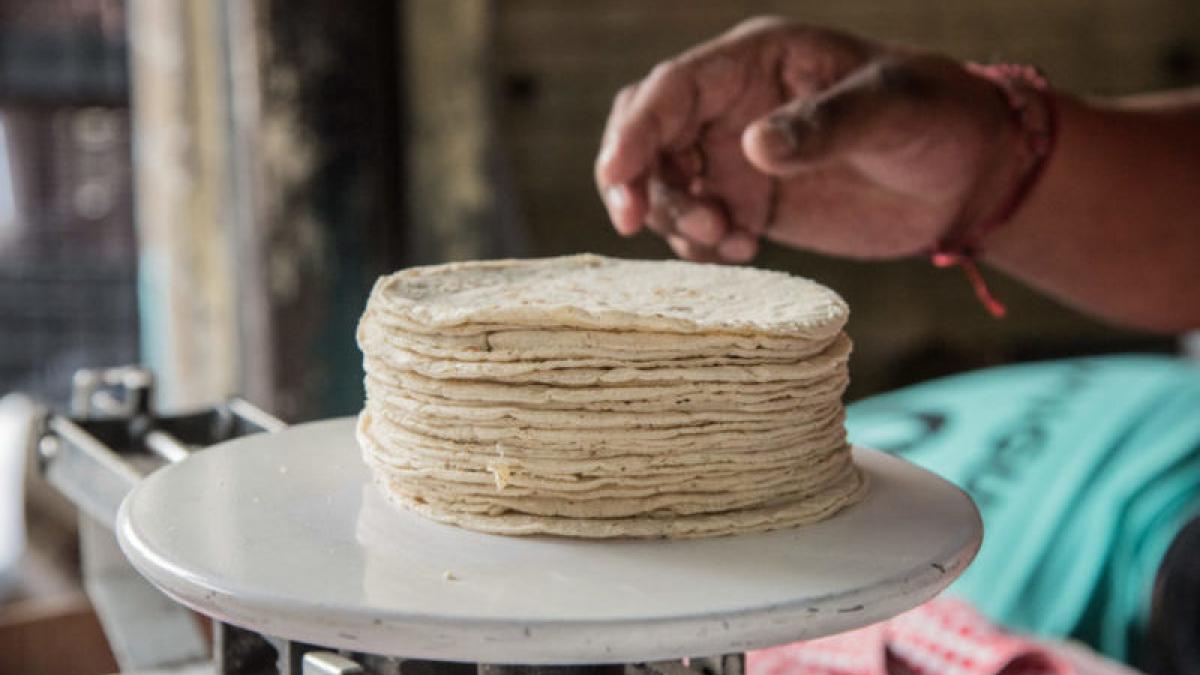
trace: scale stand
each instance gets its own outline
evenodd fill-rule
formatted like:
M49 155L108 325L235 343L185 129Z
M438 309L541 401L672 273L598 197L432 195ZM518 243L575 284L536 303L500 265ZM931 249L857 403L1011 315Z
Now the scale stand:
M524 667L424 661L361 653L349 655L248 630L213 619L211 652L195 615L150 584L133 568L118 547L112 531L121 501L143 478L164 465L181 461L197 450L248 434L280 431L286 424L238 397L206 409L174 416L156 415L152 408L154 378L144 367L78 370L73 379L70 417L41 408L29 444L41 474L79 509L80 546L85 587L122 671L193 672L205 664L221 675L374 673L400 675L527 675ZM629 669L647 675L742 675L740 655L718 659L693 660L691 670L676 662L640 664ZM557 671L617 675L614 666L534 669L541 675L557 675Z
M981 543L981 522L971 501L953 486L898 459L856 448L855 457L873 483L867 500L824 522L795 530L701 540L572 540L550 537L496 537L435 523L388 505L360 461L350 418L289 427L239 398L188 415L158 416L150 408L152 377L142 368L124 368L76 374L71 417L44 411L32 441L43 476L80 508L85 584L123 671L196 672L200 663L221 674L552 675L742 675L744 651L850 629L892 616L932 597L964 570ZM194 616L173 600L213 619L212 661Z

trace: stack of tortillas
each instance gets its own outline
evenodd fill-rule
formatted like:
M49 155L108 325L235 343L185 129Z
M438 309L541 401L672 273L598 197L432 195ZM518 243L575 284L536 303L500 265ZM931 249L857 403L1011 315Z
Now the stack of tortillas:
M776 272L674 261L630 261L585 255L537 260L473 262L409 269L378 280L357 332L365 363L367 400L357 433L367 463L390 499L428 517L472 529L502 534L552 534L586 537L700 537L769 530L817 521L862 498L865 480L852 462L845 437L841 396L846 385L850 341L842 331L849 310L837 294L813 282Z

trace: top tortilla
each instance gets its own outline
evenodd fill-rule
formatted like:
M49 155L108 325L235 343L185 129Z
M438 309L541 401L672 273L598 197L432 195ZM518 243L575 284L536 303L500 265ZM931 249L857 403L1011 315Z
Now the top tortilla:
M727 333L814 339L831 337L840 331L848 318L848 306L834 291L812 281L782 273L749 268L675 261L622 260L587 254L529 260L477 261L411 268L380 279L373 290L368 306L402 323L429 332L480 325L544 328L550 326L581 329L611 329L684 333Z

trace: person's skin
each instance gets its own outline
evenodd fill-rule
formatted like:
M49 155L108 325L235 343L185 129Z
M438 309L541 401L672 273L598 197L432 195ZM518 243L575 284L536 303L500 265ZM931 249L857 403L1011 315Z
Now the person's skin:
M630 237L646 226L662 235L679 257L737 263L753 259L761 238L826 253L867 260L927 253L952 227L978 222L999 209L1031 164L1030 155L1015 150L1024 140L1001 89L950 59L777 19L757 19L658 66L645 79L622 90L615 100L596 165L596 182L617 232ZM1011 220L983 239L983 260L1061 299L1116 322L1170 333L1200 327L1200 95L1186 93L1090 104L1055 93L1059 124L1058 142L1038 182Z

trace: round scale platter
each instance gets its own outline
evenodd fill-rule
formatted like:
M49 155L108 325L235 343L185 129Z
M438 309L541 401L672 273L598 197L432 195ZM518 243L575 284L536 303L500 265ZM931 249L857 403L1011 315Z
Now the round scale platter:
M278 433L245 437L207 449L149 476L125 499L117 522L120 544L137 569L168 595L206 615L267 634L332 647L420 659L529 664L624 663L738 652L847 630L892 616L935 596L967 566L981 543L981 522L972 501L951 484L900 459L857 447L854 456L872 483L866 500L816 525L769 533L698 540L584 540L486 535L426 520L386 502L360 459L351 418L295 426Z

